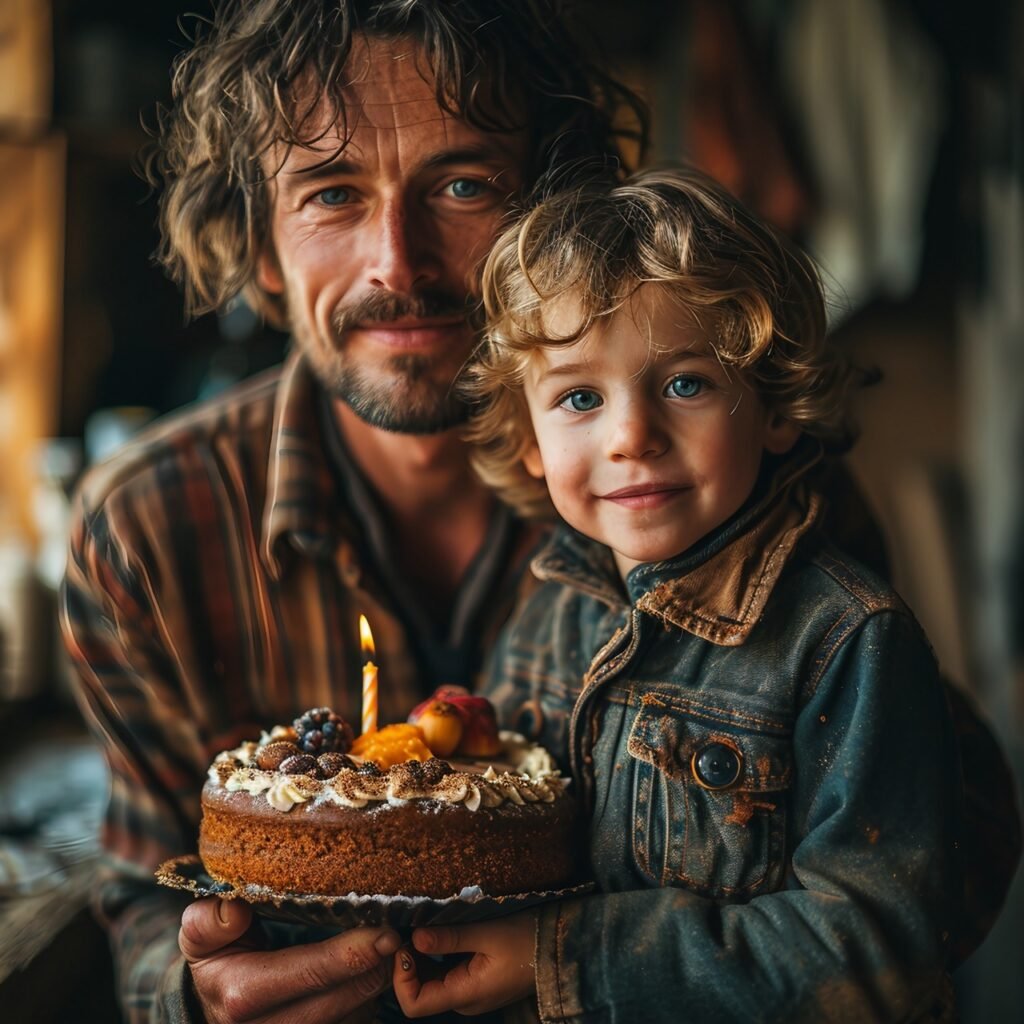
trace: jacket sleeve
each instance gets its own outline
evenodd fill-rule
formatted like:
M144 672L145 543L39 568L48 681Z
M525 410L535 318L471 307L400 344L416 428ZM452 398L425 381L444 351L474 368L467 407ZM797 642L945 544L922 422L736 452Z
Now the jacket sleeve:
M492 701L501 728L519 732L551 753L564 774L569 770L569 721L573 704L580 691L580 681L588 665L583 652L588 648L590 637L582 638L574 646L579 660L556 673L547 658L538 657L529 640L542 622L547 627L554 621L561 623L573 620L578 614L574 606L568 612L560 603L574 600L571 591L556 584L541 585L532 577L521 585L516 605L487 656L478 692Z
M506 667L510 664L509 650L517 618L513 616L499 634L496 642L486 657L480 683L476 689L477 693L488 698L493 705L501 728L515 728L518 724L521 707L531 699L531 692L528 683L509 674Z
M537 932L537 987L542 1018L547 1021L664 1021L767 1022L912 1021L932 1014L947 988L944 970L950 928L961 883L957 851L959 816L956 755L946 706L931 653L916 623L904 612L882 611L870 617L837 647L798 714L794 731L795 778L787 803L788 861L783 889L739 902L710 901L680 887L605 893L542 909Z
M61 595L61 626L77 677L76 697L90 729L105 753L111 776L111 792L103 830L103 860L93 905L110 937L123 1012L129 1024L197 1021L187 971L177 945L178 926L187 898L157 886L152 873L162 860L195 850L199 814L198 795L206 763L192 718L159 642L159 628L140 570L133 568L125 544L112 537L101 512L91 517L80 517L72 535L67 572Z

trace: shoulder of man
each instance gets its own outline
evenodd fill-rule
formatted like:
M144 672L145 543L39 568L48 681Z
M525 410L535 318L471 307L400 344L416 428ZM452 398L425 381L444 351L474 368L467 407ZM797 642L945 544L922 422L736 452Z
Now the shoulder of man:
M79 483L76 496L77 507L87 519L106 506L115 495L126 498L144 495L151 487L173 487L173 475L161 478L161 470L169 465L186 463L221 445L227 449L254 454L261 452L265 464L272 434L275 402L282 373L282 367L275 367L243 382L210 399L186 407L162 417L147 427L108 459L90 468Z

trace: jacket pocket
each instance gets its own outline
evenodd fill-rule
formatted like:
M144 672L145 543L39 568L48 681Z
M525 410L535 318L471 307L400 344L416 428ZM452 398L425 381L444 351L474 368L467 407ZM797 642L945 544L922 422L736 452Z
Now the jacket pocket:
M626 746L634 761L632 847L637 866L657 885L682 885L704 895L718 897L750 895L760 889L775 889L780 883L785 837L785 796L793 774L790 734L784 726L765 722L735 711L715 711L672 695L648 691L642 698Z

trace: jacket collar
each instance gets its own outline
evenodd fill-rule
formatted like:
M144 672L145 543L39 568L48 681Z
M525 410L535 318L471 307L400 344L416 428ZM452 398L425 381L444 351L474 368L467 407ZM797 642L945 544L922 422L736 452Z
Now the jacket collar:
M807 474L824 456L820 442L805 438L775 472L764 495L725 526L673 560L639 565L627 576L625 593L609 549L566 527L559 529L531 565L539 579L559 581L615 607L629 603L661 620L720 646L735 646L744 643L762 615L766 602L799 540L816 524L822 512L822 499L808 484Z
M327 461L317 418L317 384L302 354L294 350L283 366L275 406L267 475L267 488L262 521L261 556L268 571L274 579L280 579L284 571L285 542L294 550L317 557L329 557L334 554L336 543L336 522L340 512L334 476Z

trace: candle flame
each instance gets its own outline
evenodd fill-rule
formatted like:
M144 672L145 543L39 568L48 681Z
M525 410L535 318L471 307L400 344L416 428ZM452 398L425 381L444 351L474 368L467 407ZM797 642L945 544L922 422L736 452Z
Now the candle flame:
M365 658L372 660L375 655L375 648L373 639L367 619L364 615L359 615L359 624L360 640L362 652Z

